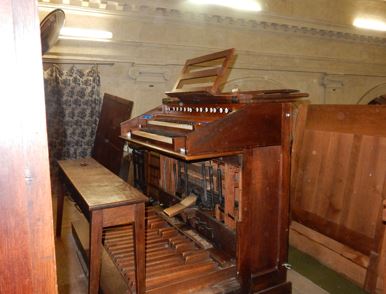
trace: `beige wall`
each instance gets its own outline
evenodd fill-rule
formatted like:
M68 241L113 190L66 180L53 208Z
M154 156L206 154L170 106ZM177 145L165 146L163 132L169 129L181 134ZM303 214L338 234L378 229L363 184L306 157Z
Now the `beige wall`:
M171 0L111 1L107 9L104 1L71 1L72 5L39 2L41 17L58 6L66 12L66 26L71 26L111 30L114 35L112 42L101 42L70 40L60 40L44 58L77 63L84 62L113 63L99 65L103 91L135 101L133 115L137 115L161 103L165 91L171 90L185 59L232 47L236 48L237 56L226 89L236 87L247 90L266 88L294 88L309 93L313 103L365 103L377 95L386 93L386 39L383 34L371 33L355 29L351 25L354 16L373 15L386 15L384 1L331 0L307 1L272 0L261 1L264 11L260 13L244 13L225 9L190 6L184 1ZM95 8L83 8L91 3ZM51 2L64 2L61 0L51 0Z

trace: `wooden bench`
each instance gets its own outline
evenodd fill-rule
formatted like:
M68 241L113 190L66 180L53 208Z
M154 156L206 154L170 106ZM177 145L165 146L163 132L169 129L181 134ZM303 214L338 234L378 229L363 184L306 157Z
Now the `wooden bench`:
M89 279L89 293L98 293L101 265L101 256L102 232L104 227L114 226L123 224L134 223L134 233L136 276L136 293L144 293L145 289L145 253L144 214L145 204L147 197L112 173L92 158L85 159L71 160L63 160L58 162L61 173L62 183L66 186L74 200L77 204L89 222L90 226ZM63 210L64 194L62 189L58 196L56 236L60 238Z

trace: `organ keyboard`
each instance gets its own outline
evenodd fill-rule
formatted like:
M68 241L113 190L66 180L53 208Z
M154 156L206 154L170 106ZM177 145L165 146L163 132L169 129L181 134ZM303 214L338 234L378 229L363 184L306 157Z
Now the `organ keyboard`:
M199 285L205 286L234 279L238 283L240 293L291 293L291 285L286 280L286 268L288 245L288 233L290 144L293 120L296 114L296 105L309 95L290 89L241 92L236 89L230 93L221 93L219 89L224 80L227 68L233 57L234 50L230 49L187 61L173 91L168 93L162 105L135 118L121 123L121 135L135 151L137 159L140 150L145 158L134 163L136 171L136 182L146 182L145 192L161 207L168 207L193 194L197 196L197 204L173 218L165 218L161 210L152 211L152 215L162 215L162 227L170 228L163 222L180 223L178 232L194 243L194 239L183 231L188 231L205 240L214 248L210 249L194 249L184 242L192 255L194 250L199 250L199 256L207 258L210 271L217 271L223 267L216 260L221 255L229 271L224 276L218 275L212 281L197 269L195 283L189 282L189 274L183 270L184 266L176 260L168 279L185 280L185 284L178 284L178 293L189 293ZM151 269L150 253L153 249L148 242L146 257L147 268L146 289L150 290L155 285L151 282L159 268ZM161 280L157 287L173 289L173 285ZM148 233L155 234L148 225ZM158 239L163 236L158 230Z
M248 102L236 104L225 104L221 105L206 103L201 105L184 103L179 103L166 103L161 107L147 113L136 119L122 124L122 138L135 143L146 143L153 146L156 150L185 159L211 158L212 150L216 149L218 155L238 154L246 146L272 145L280 143L280 117L282 112L281 103L270 103L263 100L257 100L252 98ZM290 100L304 94L293 91L286 98Z

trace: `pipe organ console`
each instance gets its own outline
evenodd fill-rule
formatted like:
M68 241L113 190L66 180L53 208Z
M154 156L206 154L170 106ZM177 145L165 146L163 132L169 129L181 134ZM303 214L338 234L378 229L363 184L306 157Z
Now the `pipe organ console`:
M185 64L182 74L173 91L168 93L161 106L135 118L121 123L121 136L134 149L137 159L142 154L144 158L134 162L137 177L142 176L147 194L152 197L154 206L148 208L147 218L146 259L146 293L192 293L204 289L212 293L291 293L291 284L286 280L287 263L289 210L290 154L292 125L296 111L296 105L302 102L307 95L296 90L265 90L249 92L234 91L230 93L220 93L219 88L226 75L226 70L232 60L234 49L224 51L189 60ZM125 262L119 258L119 250L114 253L114 238L110 241L108 235L119 235L119 232L105 232L105 243L108 251L120 268L129 286L133 287L133 265L128 258ZM167 215L163 210L174 205L178 215ZM194 196L195 201L184 208L183 201L189 196Z

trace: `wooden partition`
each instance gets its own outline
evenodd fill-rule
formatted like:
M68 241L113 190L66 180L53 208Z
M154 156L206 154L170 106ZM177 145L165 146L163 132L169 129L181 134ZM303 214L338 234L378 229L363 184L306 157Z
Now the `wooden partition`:
M301 110L298 117L296 134L293 147L291 200L292 208L292 220L290 240L291 244L301 250L312 255L323 263L346 276L370 292L374 293L382 288L383 259L386 245L383 241L385 227L382 221L382 201L386 196L386 106L342 105L311 105Z
M0 79L1 83L0 108L0 266L0 293L4 294L25 293L57 293L57 284L53 227L53 220L50 187L44 92L39 23L37 15L37 1L29 0L0 0L0 35L2 39L0 49Z
M384 258L384 266L383 264L384 272L384 278L383 282L384 282L383 292L384 294L386 293L386 289L385 285L386 281L386 269L385 271L386 265L386 258ZM386 200L384 200L383 203L383 221L386 225ZM385 239L385 236L384 237Z

